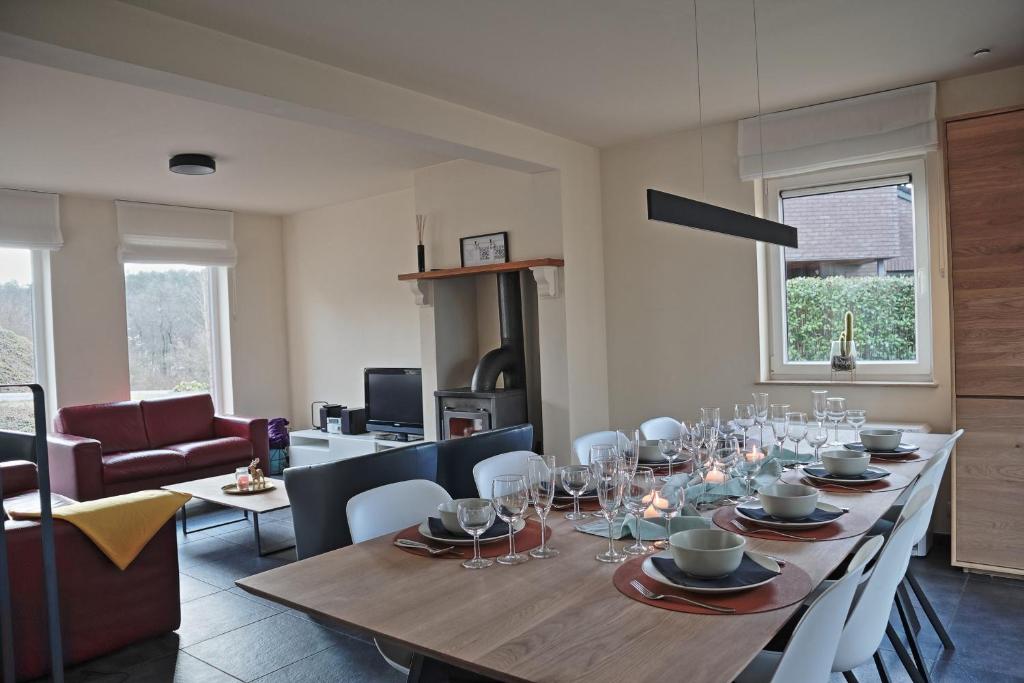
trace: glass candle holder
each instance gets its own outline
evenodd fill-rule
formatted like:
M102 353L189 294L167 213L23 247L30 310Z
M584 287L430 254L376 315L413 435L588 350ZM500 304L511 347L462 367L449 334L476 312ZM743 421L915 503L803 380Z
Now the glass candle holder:
M251 482L251 476L247 467L240 467L235 470L236 487L241 491L246 491L249 489Z

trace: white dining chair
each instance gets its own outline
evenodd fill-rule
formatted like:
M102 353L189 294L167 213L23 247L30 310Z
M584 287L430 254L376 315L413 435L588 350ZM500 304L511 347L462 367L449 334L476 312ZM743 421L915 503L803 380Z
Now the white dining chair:
M355 544L386 534L395 532L435 515L439 504L452 500L450 495L439 484L426 480L408 480L378 487L353 496L346 505L346 512L350 534ZM385 661L395 669L408 677L414 655L412 651L385 640L379 640L375 638L374 642Z
M588 434L581 436L574 440L573 445L573 451L580 464L585 465L589 465L590 461L590 450L592 445L607 444L616 445L620 450L628 447L628 437L620 432L608 430Z
M640 432L643 439L648 440L675 439L679 438L682 433L682 424L677 420L670 417L656 417L643 422L640 426Z
M845 575L823 591L807 609L797 624L784 651L780 652L762 651L736 679L737 683L820 683L828 681L840 636L865 566L884 543L878 536L862 546L850 561Z
M473 477L480 497L490 499L492 491L492 483L495 478L501 475L512 474L517 474L529 477L529 467L528 462L529 458L537 454L531 451L514 451L493 456L479 462L473 468Z

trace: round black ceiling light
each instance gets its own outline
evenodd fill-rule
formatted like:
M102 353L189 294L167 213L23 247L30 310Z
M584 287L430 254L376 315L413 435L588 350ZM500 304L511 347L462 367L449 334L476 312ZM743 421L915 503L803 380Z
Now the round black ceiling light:
M178 154L171 157L169 164L169 170L175 173L187 175L202 175L213 174L216 170L216 163L213 157L203 154Z

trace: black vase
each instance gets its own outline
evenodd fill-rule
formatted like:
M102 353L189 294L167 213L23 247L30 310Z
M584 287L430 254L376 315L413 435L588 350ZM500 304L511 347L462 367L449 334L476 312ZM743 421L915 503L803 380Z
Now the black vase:
M417 252L418 272L425 272L425 246L422 244L417 244Z

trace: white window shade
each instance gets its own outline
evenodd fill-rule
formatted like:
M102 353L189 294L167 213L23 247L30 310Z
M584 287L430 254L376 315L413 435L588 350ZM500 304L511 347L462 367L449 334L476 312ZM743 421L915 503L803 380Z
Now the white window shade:
M237 253L233 238L233 212L119 201L116 203L119 239L118 255L121 263L168 263L219 266L234 266L237 261Z
M791 175L823 170L830 167L886 160L937 149L937 127L935 119L936 86L933 82L919 85L739 120L738 152L741 178L745 180Z
M51 250L60 249L63 245L63 239L60 227L59 210L59 196L55 194L20 190L0 189L0 247Z

